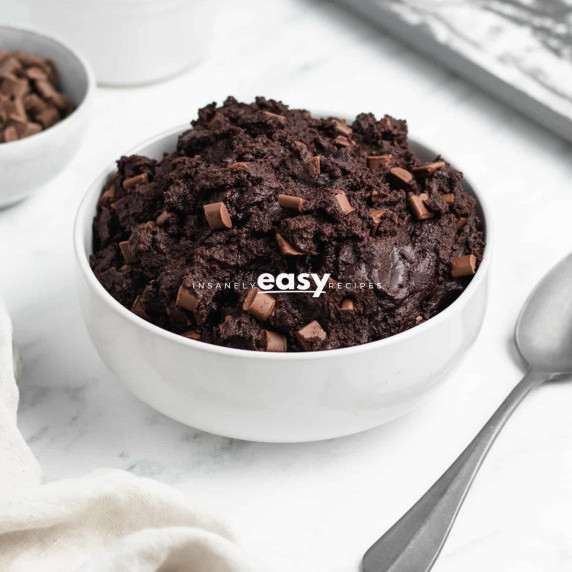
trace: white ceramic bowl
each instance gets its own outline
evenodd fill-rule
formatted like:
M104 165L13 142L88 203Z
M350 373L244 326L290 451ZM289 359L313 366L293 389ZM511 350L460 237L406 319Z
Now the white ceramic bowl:
M0 208L17 202L29 196L54 176L71 160L78 148L88 123L94 82L93 75L88 65L81 56L61 41L42 33L29 29L4 25L0 25L0 49L8 51L22 50L31 54L53 59L59 76L61 89L76 104L76 109L66 118L52 127L35 135L9 143L0 143Z
M90 186L77 214L74 239L79 272L79 290L82 312L93 342L104 362L144 402L178 421L212 433L247 440L277 442L300 442L338 437L373 428L401 415L415 406L458 361L477 336L485 311L491 243L490 218L479 195L479 206L486 228L487 247L480 267L467 288L455 302L439 314L417 327L383 340L348 348L316 352L278 354L227 348L191 340L162 329L136 316L116 301L101 285L90 268L88 258L92 250L92 222L101 190L116 166L111 163ZM175 149L178 133L189 127L180 127L145 142L130 152L157 158ZM421 156L431 161L436 154L416 144ZM467 189L474 194L474 189L465 181Z
M98 83L120 86L142 84L160 80L175 75L197 62L209 41L210 22L209 13L213 9L206 0L29 0L31 8L31 17L38 26L54 32L82 50L93 64Z

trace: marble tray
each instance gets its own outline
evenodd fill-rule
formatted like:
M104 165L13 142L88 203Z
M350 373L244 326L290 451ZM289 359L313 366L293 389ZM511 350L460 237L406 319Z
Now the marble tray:
M376 22L388 32L416 49L440 62L486 91L568 140L572 142L572 5L566 0L338 0Z

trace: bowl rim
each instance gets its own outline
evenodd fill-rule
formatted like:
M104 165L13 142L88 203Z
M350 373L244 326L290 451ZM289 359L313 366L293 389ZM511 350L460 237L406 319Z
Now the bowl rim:
M29 141L40 142L48 137L52 137L60 131L64 125L76 119L79 115L84 114L87 105L92 99L96 84L94 72L86 58L76 49L56 35L42 31L30 26L6 24L0 24L0 32L5 29L23 32L27 35L45 39L58 45L73 56L79 63L86 75L87 84L82 100L76 104L75 109L66 117L54 125L36 134L13 141L0 143L0 153L5 149L15 149L31 143ZM23 52L27 48L22 48Z
M221 356L238 357L262 360L284 360L288 361L330 359L361 353L403 342L410 338L421 334L444 321L461 307L486 280L492 254L493 235L490 211L481 194L463 172L463 180L469 185L482 212L485 231L485 247L482 261L469 284L456 300L440 312L423 323L386 338L349 347L301 352L266 352L226 347L187 338L155 325L139 317L121 304L102 286L89 264L89 257L83 243L88 225L91 230L94 212L87 212L94 194L101 192L100 184L110 177L115 169L115 160L100 171L90 184L80 203L74 224L74 248L77 262L83 277L91 289L100 299L123 317L139 327L170 342ZM148 138L129 148L123 155L136 154L143 148L171 137L191 128L189 124L183 124L169 129ZM416 137L409 137L410 141L434 153L432 149ZM326 117L335 116L324 113L318 113L314 115ZM455 160L449 163L457 168Z

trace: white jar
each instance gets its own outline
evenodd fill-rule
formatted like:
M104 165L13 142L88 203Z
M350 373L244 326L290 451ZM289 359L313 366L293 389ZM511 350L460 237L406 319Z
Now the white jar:
M118 86L142 84L160 80L173 76L196 63L201 55L208 37L208 2L204 0L29 0L31 19L39 28L52 31L82 51L92 65L99 83Z

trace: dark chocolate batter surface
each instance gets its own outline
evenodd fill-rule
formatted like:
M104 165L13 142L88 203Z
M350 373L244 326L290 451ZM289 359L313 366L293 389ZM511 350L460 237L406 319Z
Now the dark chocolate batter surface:
M258 98L254 104L243 104L229 97L221 108L212 103L201 110L191 129L180 135L177 150L158 161L139 156L121 157L115 177L104 190L94 222L94 250L90 265L104 288L122 304L159 327L205 342L237 348L276 351L302 351L340 348L377 340L399 333L427 320L452 303L466 287L483 255L484 239L474 200L462 187L462 174L438 159L426 165L408 147L406 122L386 116L378 121L370 114L360 114L350 127L341 120L312 118L307 111L291 110L279 102ZM263 272L273 275L311 273L331 276L331 285L318 298L309 293L259 294L244 304L247 294Z

